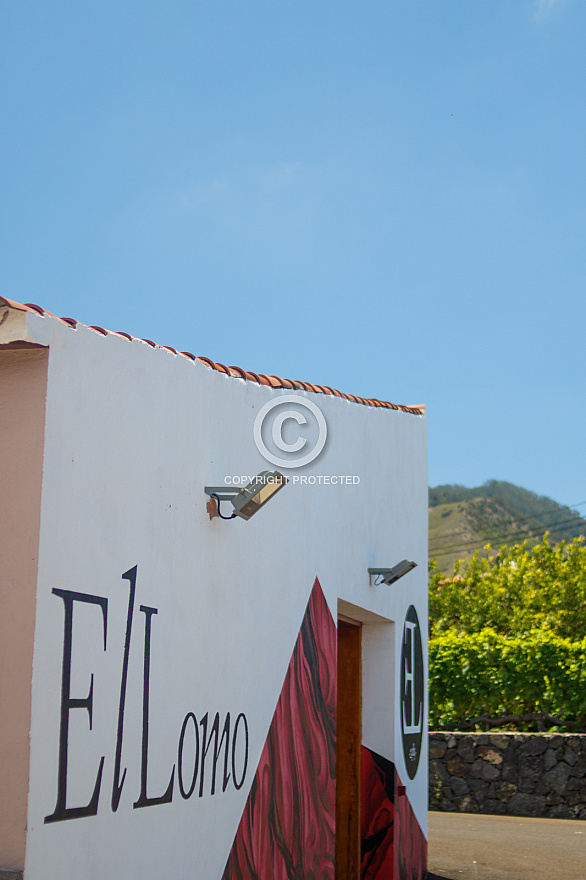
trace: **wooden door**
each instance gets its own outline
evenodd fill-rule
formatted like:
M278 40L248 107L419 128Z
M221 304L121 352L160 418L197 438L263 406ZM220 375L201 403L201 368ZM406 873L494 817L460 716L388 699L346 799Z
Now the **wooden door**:
M361 627L358 623L340 619L338 624L337 736L336 795L336 821L335 880L360 880L360 761L361 739Z

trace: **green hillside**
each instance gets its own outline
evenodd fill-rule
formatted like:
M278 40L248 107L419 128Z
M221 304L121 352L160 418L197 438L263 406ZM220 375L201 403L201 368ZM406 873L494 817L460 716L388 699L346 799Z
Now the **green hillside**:
M455 558L468 558L489 543L492 547L509 546L526 541L529 547L539 542L546 531L550 533L551 541L569 540L580 535L586 535L586 520L575 511L550 499L504 481L490 480L480 487L470 488L457 485L445 485L429 489L429 556L437 561L439 568L445 572L451 571Z

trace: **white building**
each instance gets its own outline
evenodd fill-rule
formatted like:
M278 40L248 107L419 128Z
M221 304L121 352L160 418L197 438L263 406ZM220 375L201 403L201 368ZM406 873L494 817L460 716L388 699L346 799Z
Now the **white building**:
M427 822L427 516L426 421L424 410L343 395L328 388L247 373L145 341L53 316L41 308L0 299L0 458L2 471L0 557L0 871L29 880L152 880L165 876L198 880L380 879L425 877ZM238 488L266 469L284 474L288 481L251 520L215 518L205 487ZM390 586L368 568L391 569L404 559L418 565ZM234 506L224 498L219 509L227 517Z

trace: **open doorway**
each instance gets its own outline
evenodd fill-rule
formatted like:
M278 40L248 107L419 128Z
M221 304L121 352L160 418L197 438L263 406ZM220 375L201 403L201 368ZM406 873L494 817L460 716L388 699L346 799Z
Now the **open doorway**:
M335 880L359 880L361 859L360 847L361 839L360 829L361 721L362 700L361 673L361 623L345 618L338 619L337 703L336 806Z

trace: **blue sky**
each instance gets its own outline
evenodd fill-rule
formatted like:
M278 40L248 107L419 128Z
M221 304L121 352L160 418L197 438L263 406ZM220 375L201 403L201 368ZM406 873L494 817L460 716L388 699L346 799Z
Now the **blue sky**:
M579 0L355 0L265 0L102 0L98 3L1 0L0 29L2 161L0 294L56 312L253 370L330 385L351 393L429 407L429 483L479 484L489 478L506 479L570 505L586 499L584 376L585 298L586 4Z

